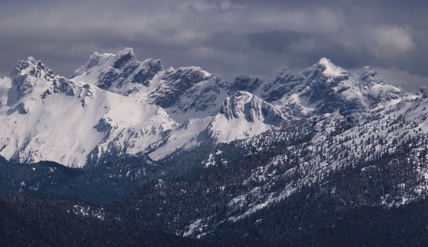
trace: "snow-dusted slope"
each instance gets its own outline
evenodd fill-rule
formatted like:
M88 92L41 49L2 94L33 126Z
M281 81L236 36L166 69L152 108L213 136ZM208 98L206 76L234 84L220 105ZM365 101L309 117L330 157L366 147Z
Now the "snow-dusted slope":
M294 73L284 66L283 66L278 69L270 73L260 84L257 90L253 93L268 102L274 102L280 99L298 85L302 83L302 77L298 74Z
M303 201L322 194L334 196L342 203L334 210L354 208L372 206L395 207L426 198L428 191L428 168L427 164L428 154L428 101L426 88L422 88L414 95L410 95L398 103L384 108L377 108L362 120L356 123L342 115L340 111L316 116L309 119L310 125L296 135L302 135L299 143L284 144L283 152L265 159L266 162L253 169L250 175L236 183L247 188L229 199L227 203L227 212L201 216L188 223L183 235L201 237L214 231L219 226L225 223L231 223L250 218L265 208L272 208L299 193L304 193ZM269 150L271 146L263 146L282 133L273 132L247 139L244 143L253 150ZM337 187L338 177L342 177L342 182L353 184L365 181L358 192ZM286 134L281 138L285 139L294 132L299 128L293 128L289 130L282 130ZM309 192L307 188L315 188Z
M260 88L254 93L274 105L278 106L281 111L298 117L319 114L330 113L340 109L345 116L352 118L359 118L374 109L380 107L385 107L397 103L408 95L399 88L386 84L377 74L372 68L366 67L355 73L350 73L335 65L329 60L323 57L318 63L296 74L290 71L286 68L282 68L272 74L262 82Z
M2 79L0 89L2 93L8 92L2 95L2 105L0 109L0 145L1 149L0 154L6 158L21 162L36 162L42 160L49 160L73 167L81 167L85 165L89 155L95 160L105 152L116 151L133 154L140 152L146 148L150 143L160 139L163 131L174 127L175 123L161 107L142 103L138 100L102 90L92 85L71 82L62 77L56 75L39 61L31 58L27 61L21 61L9 79Z
M141 62L137 60L137 59L132 48L127 48L115 54L106 53L100 54L96 52L90 57L89 61L75 72L71 79L73 81L87 83L97 86L102 89L117 93L124 95L128 95L138 93L138 96L146 96L156 89L159 85L155 84L151 84L150 82L155 76L155 75L164 70L161 60L147 59Z
M115 54L94 54L88 62L77 70L71 81L56 74L42 63L31 58L26 61L20 61L10 78L2 78L0 87L1 97L0 119L2 132L0 139L1 155L9 159L21 162L36 162L42 160L51 160L71 167L82 167L89 163L95 163L107 155L135 154L146 153L156 160L180 148L189 148L207 140L207 128L220 109L227 95L224 82L197 67L170 69L159 71L147 83L139 84L131 80L134 76L153 60L137 61L131 48ZM246 133L259 133L269 128L270 122L257 125L259 118L255 116L257 121L248 125L252 127ZM111 80L109 85L106 79L108 73L121 80ZM127 74L123 71L131 71L130 67L136 67L133 72ZM167 112L181 123L174 121ZM166 111L160 105L169 106ZM228 137L226 141L232 141L234 137ZM130 94L129 87L135 86ZM259 104L253 100L252 105Z
M183 67L176 69L172 68L164 69L161 60L147 59L141 62L137 60L136 56L132 48L127 48L115 54L105 53L104 54L94 53L90 58L88 62L76 71L71 80L75 82L87 83L98 86L99 88L127 96L138 98L148 103L157 105L166 109L176 121L183 122L189 118L210 116L216 114L220 108L223 101L227 95L220 80L199 67Z
M176 129L168 133L162 141L152 146L155 150L148 155L153 159L157 160L162 158L179 148L189 149L205 141L212 141L222 143L227 143L238 140L249 138L264 132L287 121L287 119L277 110L273 106L248 92L243 91L239 91L224 100L223 105L219 112L214 117L196 118L187 120Z
M281 113L268 103L255 96L250 93L243 91L239 91L225 100L222 108L219 114L216 115L208 127L208 132L210 137L215 139L220 142L229 142L240 139L248 138L266 131L273 126L278 126L286 120Z
M180 122L184 122L191 118L202 118L216 115L219 111L224 101L228 95L227 91L225 88L225 86L219 78L214 77L207 80L198 83L190 88L180 95L179 100L172 106L165 109L176 121Z
M290 179L295 173L300 175L298 182L290 180L282 191L275 192L275 196L269 198L262 196L253 198L257 203L246 202L250 205L248 213L256 211L291 195L301 187L313 184L321 184L327 179L329 175L353 167L363 164L369 164L361 169L362 175L366 172L380 170L379 166L395 166L400 165L409 174L413 174L414 180L397 180L389 194L376 198L375 205L395 206L405 204L427 194L428 169L426 163L427 156L428 110L428 102L426 96L426 89L420 89L417 94L409 96L404 100L397 104L371 112L370 116L361 121L356 125L351 125L348 119L338 112L323 115L314 121L314 128L316 133L304 147L292 146L288 148L293 152L305 154L296 156L299 165L288 170L284 173L275 174L274 170L290 161L290 157L286 155L277 155L266 167L261 167L248 179L254 181L263 177L267 183L263 187L269 195L270 186L279 180ZM382 160L383 156L395 158ZM233 200L235 205L240 201ZM364 201L354 203L368 203ZM239 198L245 198L244 194Z
M325 58L297 74L283 67L272 73L264 80L242 76L238 77L230 84L197 67L164 68L160 60L149 59L138 61L132 49L127 48L115 54L105 53L94 53L86 64L77 70L70 80L56 74L42 63L30 57L27 61L20 61L10 77L0 79L0 155L19 162L35 162L41 160L52 160L68 166L81 166L96 162L107 154L146 154L155 159L160 159L180 148L189 149L207 140L227 143L237 140L244 140L281 126L292 119L307 119L311 121L327 114L335 114L344 118L364 120L368 114L385 110L413 98L399 88L388 85L368 66L352 74L335 65Z
M204 118L193 118L186 121L177 127L177 128L170 131L160 140L149 147L151 150L148 156L154 160L159 160L172 153L178 149L190 150L194 147L208 140L209 138L206 130L212 119L212 117L208 117Z

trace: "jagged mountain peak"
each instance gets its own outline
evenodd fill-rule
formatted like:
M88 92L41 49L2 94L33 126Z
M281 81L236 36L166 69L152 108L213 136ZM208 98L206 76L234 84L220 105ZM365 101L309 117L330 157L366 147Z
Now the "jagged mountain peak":
M166 108L172 108L167 111L171 113L180 121L184 118L177 116L189 111L196 114L198 117L210 115L214 115L218 110L225 97L218 78L199 67L195 66L172 68L165 69L161 61L150 58L143 61L138 61L132 48L126 48L114 54L94 54L91 58L76 74L71 80L75 82L86 83L92 84L104 90L120 94L137 98L148 103L157 105ZM190 98L201 103L197 104L191 102ZM205 110L210 112L206 114L201 113ZM208 98L203 98L203 95Z
M109 53L102 53L94 52L90 57L88 61L78 69L77 69L71 77L72 78L84 74L84 73L89 71L92 68L96 66L100 66L107 62L109 59L115 56L115 54Z
M234 79L232 83L230 83L229 90L230 92L243 91L251 92L252 93L257 90L260 86L262 82L259 78L255 77L251 77L246 75L240 75Z
M10 77L17 78L15 77L30 76L36 78L40 78L45 80L48 81L53 81L57 75L52 69L48 67L39 60L35 60L31 55L27 60L20 60L15 68L10 75Z
M122 68L123 67L129 63L134 62L132 61L136 60L136 56L132 48L126 48L116 53L116 59L113 65L113 68L118 69Z
M128 66L131 64L136 63L140 63L142 69L149 69L146 67L157 67L159 71L164 70L164 68L163 64L160 59L158 59L148 58L142 61L137 60L137 58L133 48L127 47L122 50L118 51L115 55L114 53L115 60L113 64L113 68L118 69L124 69L122 68Z
M257 101L258 99L252 94L248 92L244 91L238 91L231 96L226 98L220 111L226 118L227 119L239 118L241 114L249 114L249 108L246 108L246 106L249 107L249 105L246 105L253 101ZM246 119L250 119L252 118L248 118Z
M177 75L182 75L188 77L191 79L195 77L200 77L198 78L206 80L214 76L212 74L204 70L200 67L196 66L190 66L186 67L180 67L177 69L176 70L172 68L171 71L171 72L179 74Z
M149 86L151 81L155 75L164 70L163 63L159 60L155 60L151 58L141 61L137 60L136 56L132 48L126 48L119 51L115 54L107 53L102 54L94 53L90 58L88 62L76 71L72 78L73 81L93 84L105 90L125 95L133 94L142 90L145 91L142 88Z
M130 56L135 57L135 53L133 48L129 47L125 47L124 49L118 51L116 54L117 57L121 57L125 55L129 55Z
M260 87L253 92L268 102L272 102L280 100L288 95L294 93L291 91L298 91L306 95L312 94L311 91L321 91L316 94L319 95L328 88L332 89L337 86L343 81L349 79L350 75L347 71L335 65L327 58L321 58L319 62L297 73L292 71L285 66L282 66L278 69L270 73L260 84ZM314 103L313 99L308 103ZM315 99L316 102L319 99Z
M94 52L86 63L78 69L75 72L71 78L79 76L85 73L87 74L93 72L91 69L98 66L98 70L121 69L127 66L131 63L139 63L135 54L133 48L125 48L121 50L114 54L112 53L102 53ZM161 60L156 60L149 58L140 63L149 64L154 62L158 63Z
M158 85L153 92L150 93L149 97L151 100L151 102L162 107L166 108L174 106L180 98L185 92L201 82L207 81L214 78L212 74L204 70L199 67L192 66L190 67L181 67L177 69L171 68L167 70L157 78L156 82Z
M7 87L12 86L7 89L7 94L1 97L8 100L2 100L7 102L7 106L12 106L21 101L27 96L33 97L38 94L37 98L40 97L46 89L56 81L64 78L58 75L51 69L40 61L33 58L34 57L30 57L26 60L22 60L18 61L16 68L12 71L9 77L11 81L11 85L3 85Z
M283 103L282 111L299 117L314 114L320 114L331 113L338 110L342 111L344 115L353 119L359 118L371 110L376 108L388 106L399 102L399 99L408 95L399 88L386 84L373 68L367 66L360 70L354 73L350 73L343 69L335 65L329 60L325 58L321 58L319 62L310 67L303 70L298 75L291 73L286 77L290 85L284 90L278 90L281 83L277 83L275 90L259 94L270 103L271 101L267 99L281 99L277 102Z
M231 96L226 98L220 111L213 119L208 128L208 135L212 138L220 142L229 142L235 140L251 137L266 131L274 126L278 126L282 123L286 121L285 117L272 105L252 94L244 91L238 91Z
M323 72L324 75L329 76L335 77L340 76L344 74L347 74L347 71L333 64L330 59L325 58L321 58L317 64L315 65L316 67L320 66L322 68Z
M419 88L416 91L415 95L421 96L423 98L427 98L428 96L428 88L427 86L423 86Z
M365 66L360 70L355 73L358 78L358 81L361 82L362 85L372 86L376 84L382 85L386 85L386 84L383 79L383 78L380 77L377 71L370 66Z
M249 122L253 122L256 120L260 120L264 121L267 116L267 111L264 110L268 109L273 108L273 106L256 96L249 92L243 91L238 91L231 96L226 98L220 111L228 120L237 119L243 117Z
M167 108L168 113L178 122L182 123L183 122L190 118L202 118L210 116L213 116L219 112L225 98L230 95L228 91L227 92L228 85L216 77L212 77L212 78L198 82L181 94L176 94L179 98L170 102L174 104ZM161 94L157 97L168 99L173 99L166 95L171 95L172 94Z
M349 78L350 73L340 67L336 66L329 60L325 58L320 58L319 62L301 71L301 75L304 82L301 86L305 87L308 86L320 86L333 87L337 86L340 82Z
M266 78L263 80L266 81L271 82L277 80L279 79L277 78L281 78L283 79L288 77L288 75L293 73L287 66L283 65L281 65L276 69L270 72Z
M281 99L285 94L289 92L298 85L302 82L302 76L296 73L294 73L285 66L281 66L276 70L272 72L261 82L260 86L254 93L262 98L268 102L272 102Z
M149 59L146 59L141 62L143 66L149 67L150 66L155 67L159 67L159 70L164 70L164 66L161 60L159 59L147 58Z
M358 92L364 97L360 97L365 103L368 108L372 108L380 106L380 105L385 106L396 103L399 99L404 97L408 95L408 94L400 88L387 84L372 67L366 65L365 67L353 74L353 78L351 78L353 90Z

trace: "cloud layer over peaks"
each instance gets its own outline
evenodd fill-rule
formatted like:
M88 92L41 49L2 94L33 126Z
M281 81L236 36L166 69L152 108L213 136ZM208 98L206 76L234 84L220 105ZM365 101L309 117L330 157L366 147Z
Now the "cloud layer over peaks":
M138 1L134 0L116 1L111 0L101 1L62 1L43 0L39 1L3 1L0 11L2 18L0 25L0 75L6 76L13 68L17 60L32 56L43 61L58 73L69 76L95 52L114 52L125 47L133 47L139 59L151 58L160 59L167 65L175 67L197 65L225 79L244 74L262 77L283 64L295 70L314 64L322 57L330 58L335 64L347 69L357 69L368 64L387 73L401 73L413 78L420 78L420 83L407 84L403 79L388 82L411 90L428 82L428 17L425 13L428 9L428 3L411 1L385 0L340 1L336 0L318 1L303 0L298 2L287 0L258 1L252 0L188 0Z

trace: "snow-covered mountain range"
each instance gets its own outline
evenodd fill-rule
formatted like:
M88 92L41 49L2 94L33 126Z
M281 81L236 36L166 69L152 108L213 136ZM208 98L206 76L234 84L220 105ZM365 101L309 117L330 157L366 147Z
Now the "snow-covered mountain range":
M237 77L231 82L225 81L198 67L164 68L162 61L151 59L139 61L130 47L115 54L95 54L69 78L58 75L41 62L31 57L19 63L10 76L0 79L0 155L13 162L32 163L48 160L67 166L86 169L69 169L62 166L40 165L13 170L12 164L3 167L3 177L14 181L2 183L10 187L3 190L42 191L76 196L86 200L97 197L98 202L109 202L129 196L111 212L113 219L132 216L132 222L182 236L204 238L242 237L254 232L268 239L276 239L270 235L271 230L285 237L289 234L299 236L300 231L312 231L318 222L366 206L388 209L424 200L428 194L428 89L424 86L412 94L388 84L369 66L351 74L324 57L312 66L297 72L281 67L263 78ZM76 170L84 175L74 175Z
M345 117L354 120L361 120L367 115L415 98L399 88L386 84L369 66L355 73L349 73L325 58L297 74L283 67L262 79L239 76L232 82L224 81L198 67L165 68L160 60L149 59L139 61L130 47L116 53L94 53L86 64L76 70L73 76L68 78L55 74L49 67L31 57L24 61L20 61L9 77L0 79L0 154L9 160L30 163L42 160L51 160L70 167L83 167L88 164L94 164L107 154L147 155L153 159L160 159L180 148L188 149L208 140L225 143L251 138L289 121L299 119L307 119L338 111Z

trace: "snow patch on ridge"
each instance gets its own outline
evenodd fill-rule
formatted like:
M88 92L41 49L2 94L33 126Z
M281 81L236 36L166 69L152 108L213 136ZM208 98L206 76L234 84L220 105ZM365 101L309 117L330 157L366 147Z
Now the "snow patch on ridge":
M321 58L319 61L319 64L325 67L325 69L323 72L325 75L330 76L339 76L345 73L346 73L346 71L339 67L333 64L329 59L325 58Z
M205 131L207 127L211 121L211 116L206 118L196 118L190 119L182 124L177 128L173 129L165 136L156 143L152 145L155 150L148 155L154 160L158 160L163 158L167 155L173 152L179 148L188 149L201 143L208 139Z
M266 131L273 126L278 126L285 120L281 113L274 108L273 106L248 92L238 91L233 96L226 98L220 113L215 116L208 128L209 135L217 141L226 143L240 139L248 138Z

